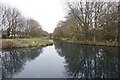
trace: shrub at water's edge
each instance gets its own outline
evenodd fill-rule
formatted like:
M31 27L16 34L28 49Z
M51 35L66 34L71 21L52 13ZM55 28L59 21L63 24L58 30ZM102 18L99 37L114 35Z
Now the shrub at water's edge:
M0 46L0 48L6 49L4 48L23 48L36 47L42 47L50 45L54 44L53 43L53 42L46 39L38 38L27 38L25 39L1 39L0 41L2 42L2 46Z

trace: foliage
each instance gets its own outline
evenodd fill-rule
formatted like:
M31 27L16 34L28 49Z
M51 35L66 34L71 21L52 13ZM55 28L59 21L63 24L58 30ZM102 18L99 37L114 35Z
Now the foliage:
M67 38L74 41L88 41L92 42L107 41L116 42L118 37L117 38L118 34L118 3L116 2L90 2L72 1L67 1L66 4L67 16L65 18L67 19L64 21L60 21L57 26L53 33L53 37L56 38L58 35L59 37L60 38Z

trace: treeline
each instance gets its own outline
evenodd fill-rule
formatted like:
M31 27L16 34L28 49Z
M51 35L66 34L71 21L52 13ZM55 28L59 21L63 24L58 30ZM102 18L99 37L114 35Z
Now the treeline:
M1 37L2 38L13 38L11 39L16 38L23 38L36 37L47 36L48 34L47 32L42 29L42 27L36 20L29 18L24 17L18 9L11 7L7 5L5 5L1 3L0 6L0 31L2 32Z
M66 38L71 40L82 41L95 41L93 42L100 41L117 41L118 37L118 13L118 2L81 2L80 0L78 1L70 1L66 2L66 8L67 16L65 18L67 19L64 21L60 21L55 29L53 33L53 37L56 38Z

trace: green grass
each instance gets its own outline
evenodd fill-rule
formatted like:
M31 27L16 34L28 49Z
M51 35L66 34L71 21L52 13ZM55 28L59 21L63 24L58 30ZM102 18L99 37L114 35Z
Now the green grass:
M44 43L42 42L48 43L52 41L50 41L45 39L39 38L27 38L22 40L26 40L33 41L40 43Z

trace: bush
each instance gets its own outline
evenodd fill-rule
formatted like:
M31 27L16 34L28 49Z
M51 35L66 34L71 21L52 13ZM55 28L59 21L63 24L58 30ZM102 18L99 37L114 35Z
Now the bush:
M17 47L17 44L11 41L3 41L2 44L2 48L12 48L15 47L13 48Z

